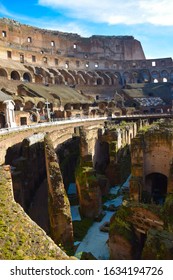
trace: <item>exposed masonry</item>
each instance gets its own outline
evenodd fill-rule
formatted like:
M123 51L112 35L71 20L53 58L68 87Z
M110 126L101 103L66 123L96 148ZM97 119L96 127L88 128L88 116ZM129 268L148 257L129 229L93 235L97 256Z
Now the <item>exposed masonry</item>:
M0 76L15 80L24 80L37 83L42 82L56 84L67 83L71 85L84 85L113 85L138 82L171 81L173 80L173 63L171 58L146 59L140 42L136 40L133 36L94 36L87 38L83 38L76 34L45 30L21 24L13 20L5 19L0 19L0 35L1 39L0 44ZM11 68L11 62L16 63L16 67ZM7 61L6 66L1 61L1 59Z

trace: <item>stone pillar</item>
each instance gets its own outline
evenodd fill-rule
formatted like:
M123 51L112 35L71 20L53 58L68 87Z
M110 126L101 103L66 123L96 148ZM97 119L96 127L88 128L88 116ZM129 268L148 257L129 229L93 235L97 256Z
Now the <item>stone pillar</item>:
M117 149L121 148L122 144L121 131L120 129L115 130L117 131Z
M3 102L6 106L5 114L6 126L7 127L16 127L15 116L14 112L14 108L15 104L14 101L11 100L7 100Z
M61 244L65 249L73 248L73 230L71 213L70 209L70 205L65 189L61 172L55 151L52 142L47 134L45 138L45 150L46 166L48 186L48 205L50 224L51 236L54 241L57 245Z
M132 200L139 201L141 200L143 188L144 183L143 182L143 171L144 173L143 166L143 150L142 139L138 137L134 138L133 137L131 144L131 170L130 189L130 197Z

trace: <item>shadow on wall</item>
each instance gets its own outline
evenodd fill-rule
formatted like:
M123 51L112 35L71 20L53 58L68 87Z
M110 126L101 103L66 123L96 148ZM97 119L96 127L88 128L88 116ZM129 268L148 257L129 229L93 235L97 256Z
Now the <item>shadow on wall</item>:
M167 188L168 178L164 174L158 173L150 173L152 174L148 174L145 179L145 188L149 193L151 197L151 201L157 204L162 204L164 203L167 192Z

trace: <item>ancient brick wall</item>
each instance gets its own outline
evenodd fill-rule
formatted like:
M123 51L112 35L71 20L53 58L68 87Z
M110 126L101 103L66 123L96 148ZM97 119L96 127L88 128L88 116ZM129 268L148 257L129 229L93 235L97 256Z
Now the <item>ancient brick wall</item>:
M61 260L70 258L55 244L51 238L47 236L45 232L35 223L29 218L20 205L15 202L13 196L12 181L9 166L0 167L0 179L1 177L0 186L1 191L0 195L1 199L0 216L1 223L0 232L0 259L16 260L23 259L27 260L29 259L34 260L43 259L41 260L52 259L57 259Z

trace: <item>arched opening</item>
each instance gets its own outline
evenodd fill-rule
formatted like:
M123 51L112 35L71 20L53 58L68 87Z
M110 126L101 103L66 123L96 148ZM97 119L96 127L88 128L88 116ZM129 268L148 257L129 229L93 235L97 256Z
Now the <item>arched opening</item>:
M165 70L164 69L161 73L162 80L163 82L167 82L169 78L169 73Z
M102 79L100 78L98 78L97 81L97 85L102 85L103 83Z
M163 82L167 82L168 81L167 78L164 77L163 80Z
M149 70L144 70L143 72L142 70L141 77L142 82L148 83L149 81L150 83L151 78L150 80L150 75L148 71Z
M24 111L27 111L32 110L32 109L34 105L35 104L31 101L27 101L25 104L24 109Z
M20 80L20 76L18 72L16 71L12 71L11 74L11 79L14 80Z
M5 126L5 116L4 112L0 112L0 128L4 128Z
M107 142L103 142L97 141L95 145L95 153L93 161L94 161L94 167L97 173L104 174L105 174L105 171L110 161L109 150L109 144Z
M44 114L43 113L44 110L43 110L45 106L45 103L41 101L39 101L37 105L37 108L40 114Z
M123 75L124 83L126 84L127 83L131 83L131 79L130 74L129 72L124 72Z
M32 79L29 73L24 73L23 78L24 81L31 82L32 80Z
M154 70L151 74L152 78L154 83L158 83L160 76L159 77L159 72L155 71Z
M148 175L147 175L145 179L145 185L147 189L148 192L150 193L152 201L157 204L163 204L165 199L165 197L167 193L167 188L168 178L164 174L158 173L152 173Z
M0 71L0 76L2 77L6 77L7 79L7 74L6 70L1 68Z
M24 107L21 100L16 100L14 101L15 103L15 111L20 111L21 110L22 112L23 107Z

